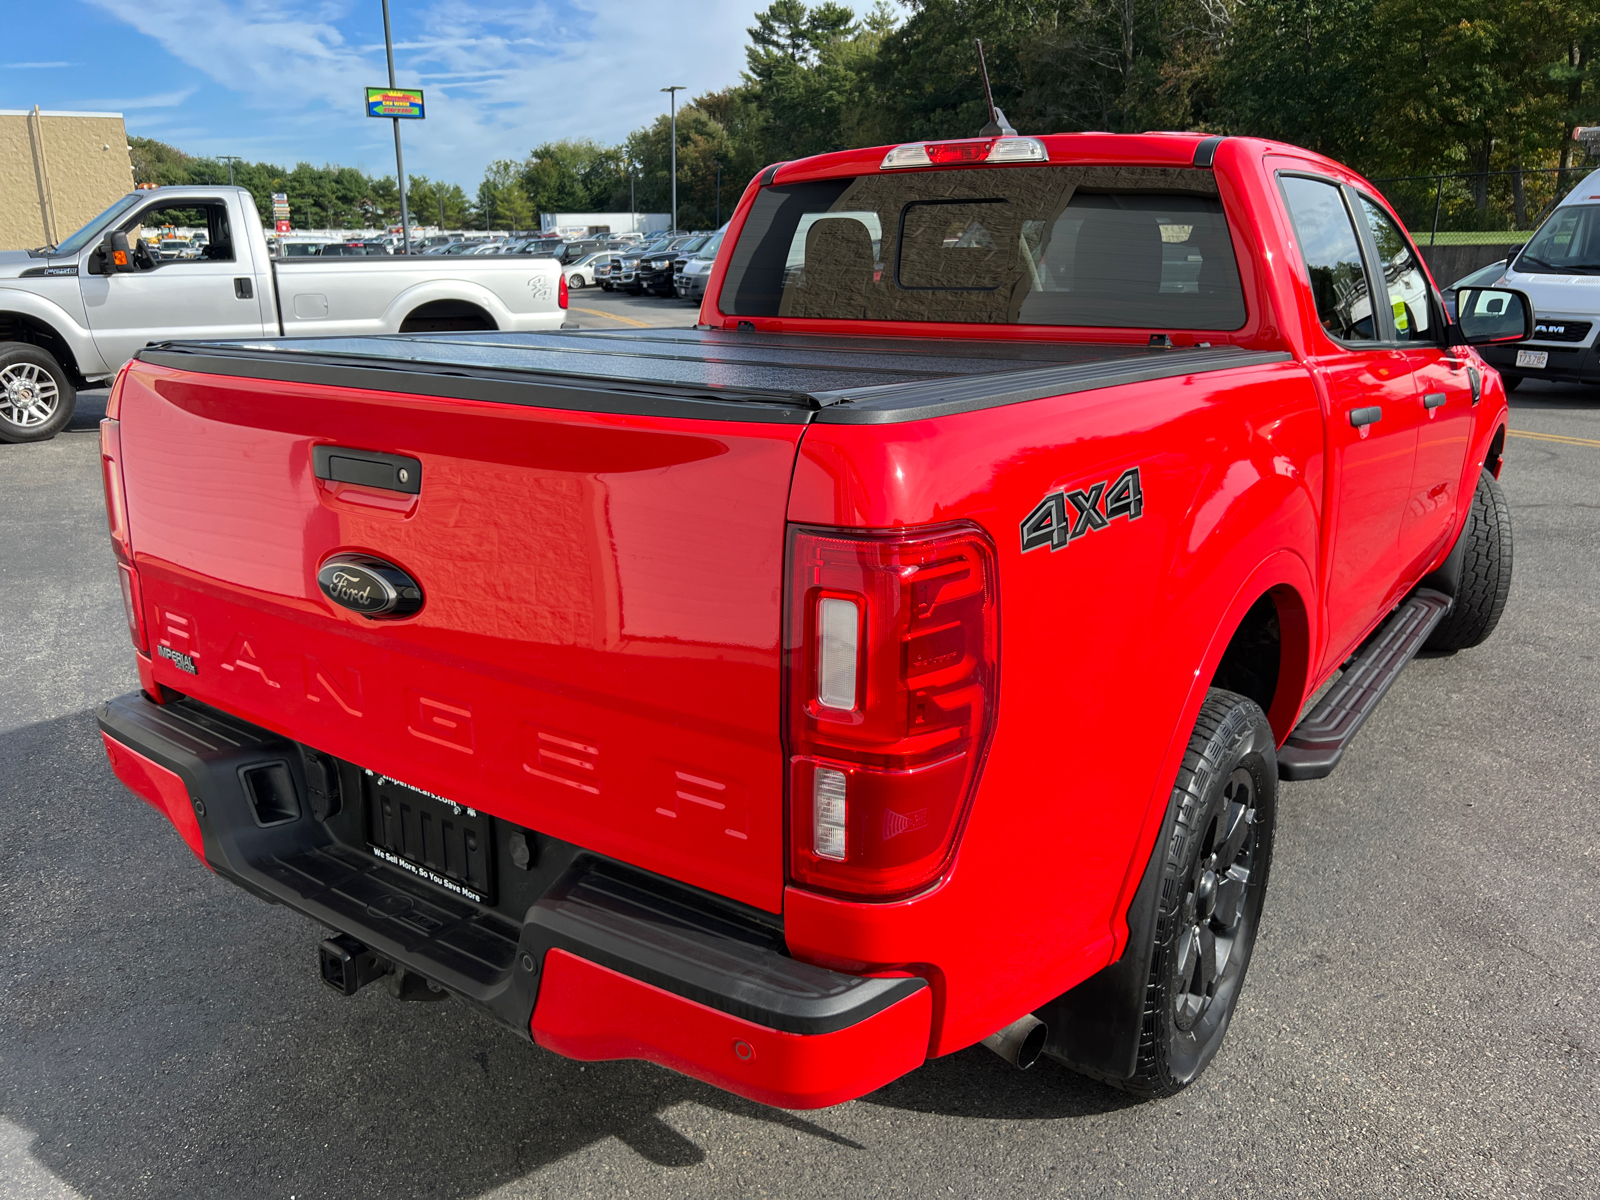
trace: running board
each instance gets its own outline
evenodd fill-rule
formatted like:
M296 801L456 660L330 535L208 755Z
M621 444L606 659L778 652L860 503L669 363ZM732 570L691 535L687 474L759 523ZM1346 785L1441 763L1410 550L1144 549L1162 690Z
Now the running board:
M1298 724L1277 754L1279 778L1294 781L1322 778L1330 775L1361 727L1449 609L1452 602L1448 595L1421 587L1409 596L1357 653L1338 680Z

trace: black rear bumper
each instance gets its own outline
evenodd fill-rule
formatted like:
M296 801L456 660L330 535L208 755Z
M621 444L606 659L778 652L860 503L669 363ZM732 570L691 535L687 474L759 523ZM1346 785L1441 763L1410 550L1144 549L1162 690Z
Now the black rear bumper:
M479 903L398 865L367 844L361 770L188 698L158 705L139 692L103 704L97 715L101 729L110 738L181 777L199 820L206 860L216 872L269 902L285 905L362 942L384 959L433 981L527 1038L546 952L555 947L715 1009L785 1033L833 1033L865 1020L927 985L924 980L866 978L829 971L786 956L779 920L502 821L493 821L493 903ZM248 794L246 780L271 777L293 790L266 810Z

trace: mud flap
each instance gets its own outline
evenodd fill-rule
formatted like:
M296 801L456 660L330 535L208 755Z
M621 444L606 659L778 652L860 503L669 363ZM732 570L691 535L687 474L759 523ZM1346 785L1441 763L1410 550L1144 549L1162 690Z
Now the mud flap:
M1127 914L1128 936L1121 958L1036 1011L1035 1015L1050 1027L1044 1053L1084 1074L1113 1079L1131 1079L1136 1070L1143 1025L1143 1011L1160 902L1161 879L1177 809L1171 799L1139 885Z

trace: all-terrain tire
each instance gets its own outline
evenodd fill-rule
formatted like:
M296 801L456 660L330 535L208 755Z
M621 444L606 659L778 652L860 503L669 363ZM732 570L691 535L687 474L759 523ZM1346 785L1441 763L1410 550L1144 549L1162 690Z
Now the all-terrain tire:
M1202 705L1173 790L1171 836L1152 852L1163 857L1153 944L1138 949L1149 965L1141 1014L1134 1014L1141 1024L1135 1070L1131 1078L1100 1078L1116 1087L1151 1098L1172 1095L1195 1081L1218 1052L1230 1023L1254 945L1267 884L1275 826L1278 782L1274 735L1260 706L1241 695L1213 688Z
M52 355L38 346L19 342L0 342L0 444L51 440L70 420L75 409L76 391L66 372Z
M1454 651L1475 647L1488 639L1499 622L1509 595L1513 565L1513 538L1509 508L1500 484L1486 471L1480 475L1470 511L1456 548L1461 554L1460 573L1453 604L1425 643L1426 650Z

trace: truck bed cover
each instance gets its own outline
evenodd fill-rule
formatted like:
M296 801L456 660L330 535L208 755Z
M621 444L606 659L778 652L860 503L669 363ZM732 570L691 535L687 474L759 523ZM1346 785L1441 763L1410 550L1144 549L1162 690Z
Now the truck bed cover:
M1121 344L846 337L686 329L630 331L511 332L158 343L139 353L141 361L194 372L576 410L783 423L887 423L914 420L1123 384L1285 361L1290 355L1221 346L1177 350Z

